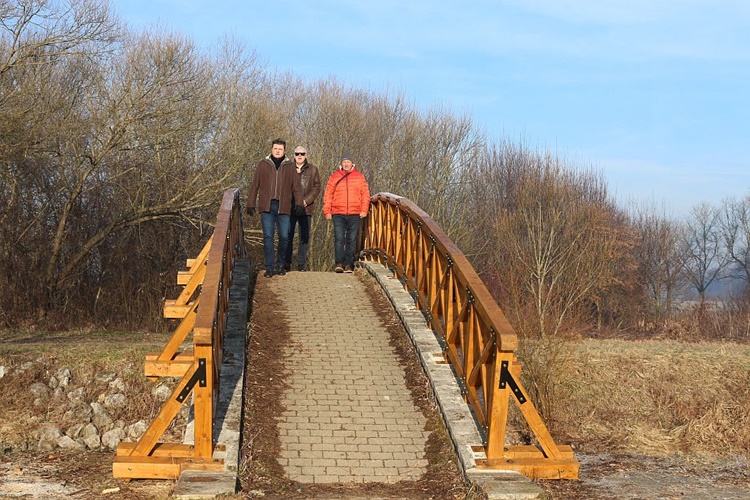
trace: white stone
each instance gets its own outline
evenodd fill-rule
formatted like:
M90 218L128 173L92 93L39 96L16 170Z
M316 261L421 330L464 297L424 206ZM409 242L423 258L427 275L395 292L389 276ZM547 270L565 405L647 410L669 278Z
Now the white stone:
M121 393L114 394L105 396L104 400L103 405L108 408L121 408L127 405L127 399L125 395Z
M152 394L161 402L168 400L172 393L172 389L168 387L168 386L164 384L160 384L152 390Z
M114 428L104 433L101 438L101 445L114 451L125 436L125 431L121 428Z
M126 430L127 437L131 439L136 440L140 439L145 433L148 428L147 424L142 420L141 420L127 427Z
M84 444L77 441L66 435L65 435L58 439L57 444L60 448L75 450L80 450L85 448Z

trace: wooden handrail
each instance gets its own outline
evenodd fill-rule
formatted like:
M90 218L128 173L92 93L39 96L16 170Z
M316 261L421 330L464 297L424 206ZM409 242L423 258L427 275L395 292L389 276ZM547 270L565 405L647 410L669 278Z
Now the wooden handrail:
M237 259L246 255L238 189L228 189L223 196L214 233L196 259L188 259L189 271L178 274L177 282L186 287L177 299L165 302L165 316L183 319L161 353L146 355L145 375L153 380L162 377L181 377L175 389L147 430L137 443L122 443L118 446L113 464L113 476L124 478L177 479L183 470L218 470L223 468L223 461L214 459L213 427L219 387L219 369L223 360L223 347L227 321L232 270ZM162 443L158 441L192 393L194 408L194 444ZM179 353L178 348L192 331L193 352Z
M389 193L379 193L371 198L371 208L361 231L358 249L361 259L378 262L391 269L415 299L417 308L423 312L429 326L435 333L442 347L445 359L450 363L458 379L464 398L472 411L484 440L483 447L487 458L484 464L487 468L513 469L535 477L578 477L578 465L569 446L557 446L523 387L520 377L521 366L515 354L518 344L517 336L507 319L465 256L428 214L408 199ZM542 449L537 453L527 447L506 447L505 442L509 400L512 395ZM519 466L525 459L529 464Z

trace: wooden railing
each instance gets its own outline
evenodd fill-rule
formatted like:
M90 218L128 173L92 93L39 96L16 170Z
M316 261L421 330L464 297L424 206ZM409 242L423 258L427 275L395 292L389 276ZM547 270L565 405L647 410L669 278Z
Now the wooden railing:
M412 295L441 344L445 358L451 365L458 379L464 398L470 407L484 439L483 447L487 458L482 465L486 468L516 470L530 477L561 478L578 478L579 465L569 446L557 446L520 381L521 366L515 354L518 340L514 330L465 256L428 215L408 199L387 193L380 193L372 197L370 212L361 232L359 245L361 258L378 262L391 269ZM509 401L511 394L540 446L505 446Z
M225 192L221 204L214 233L196 259L188 259L189 270L178 274L177 283L185 287L177 299L165 301L164 317L182 319L161 353L146 355L145 375L153 380L163 377L180 377L177 385L147 430L137 443L122 443L118 446L113 466L113 476L124 478L177 479L183 470L221 470L224 466L222 459L214 459L213 427L218 395L220 368L223 358L224 333L226 328L231 272L237 259L246 256L238 189L230 189ZM191 393L194 407L194 444L158 442L184 403L190 399ZM179 352L180 347L192 332L192 351Z

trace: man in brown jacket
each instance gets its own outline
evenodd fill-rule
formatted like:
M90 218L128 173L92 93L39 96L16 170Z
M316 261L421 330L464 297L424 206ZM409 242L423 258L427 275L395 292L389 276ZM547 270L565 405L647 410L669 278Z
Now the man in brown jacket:
M285 260L285 268L288 272L292 268L293 246L296 225L299 224L300 230L300 237L297 256L297 270L302 271L306 270L313 210L315 202L321 191L321 181L318 167L308 161L308 150L302 146L297 146L294 150L294 158L296 170L303 192L303 203L306 213L303 217L293 213L290 218L289 240Z
M246 207L246 214L253 216L257 208L260 213L264 243L265 277L271 277L274 273L285 275L284 261L289 240L290 213L305 214L301 184L293 163L285 155L286 142L281 138L273 139L271 154L259 161L256 167L248 195ZM278 232L278 248L274 260L274 242L276 229Z

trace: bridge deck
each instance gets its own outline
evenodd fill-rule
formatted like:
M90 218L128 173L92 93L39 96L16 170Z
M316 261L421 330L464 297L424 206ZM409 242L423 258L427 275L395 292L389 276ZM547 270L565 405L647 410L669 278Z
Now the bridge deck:
M281 312L289 322L292 341L287 347L286 367L290 374L283 402L286 409L279 419L282 452L280 461L289 479L304 483L373 482L389 483L419 478L426 470L425 446L429 433L425 429L425 417L414 405L404 380L405 374L389 341L389 334L365 291L365 286L355 275L314 272L292 272L283 277L259 278L257 291L262 293L266 287L285 303L287 309Z

